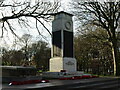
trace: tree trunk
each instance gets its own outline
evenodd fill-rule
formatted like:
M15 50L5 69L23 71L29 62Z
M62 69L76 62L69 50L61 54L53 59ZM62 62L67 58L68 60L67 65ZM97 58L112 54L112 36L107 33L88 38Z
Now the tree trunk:
M118 55L118 50L117 43L117 39L114 39L112 42L112 51L114 64L114 75L116 76L120 76L120 63Z

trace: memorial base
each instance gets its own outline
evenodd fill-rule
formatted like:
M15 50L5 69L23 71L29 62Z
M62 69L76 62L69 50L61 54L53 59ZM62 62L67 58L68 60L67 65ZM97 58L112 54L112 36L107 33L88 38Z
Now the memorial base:
M76 68L76 59L75 58L71 58L63 57L65 58L59 57L53 57L55 58L51 58L50 61L50 70L48 71L53 72L62 72L60 71L65 70L67 72L76 72L77 71Z
M42 74L42 78L46 78L45 79L47 78L51 78L56 79L68 77L81 76L85 75L84 74L84 72L82 71L77 71L75 72L43 72Z
M76 68L76 59L75 58L71 58L65 57L64 58L60 57L53 57L55 58L51 58L50 61L50 68L49 72L43 72L42 75L43 78L57 78L70 77L77 76L81 76L85 73L81 71L77 71Z

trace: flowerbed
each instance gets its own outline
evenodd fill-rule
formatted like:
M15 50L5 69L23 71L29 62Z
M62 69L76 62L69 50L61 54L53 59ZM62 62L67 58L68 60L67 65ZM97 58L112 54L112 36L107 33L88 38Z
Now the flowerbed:
M8 84L11 85L19 85L28 84L41 83L48 83L50 81L48 80L29 80L25 81L13 81Z
M82 79L95 78L99 77L97 76L85 75L81 76L79 76L67 77L59 78L59 80L71 80Z

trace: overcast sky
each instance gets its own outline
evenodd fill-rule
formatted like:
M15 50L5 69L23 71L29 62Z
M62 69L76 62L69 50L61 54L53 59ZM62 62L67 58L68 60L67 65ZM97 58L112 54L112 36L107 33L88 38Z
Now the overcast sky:
M35 27L36 26L31 26L33 27L31 28L23 28L21 29L19 25L15 24L15 19L14 22L10 22L14 24L12 25L14 25L16 30L15 29L16 34L20 36L21 38L22 35L27 33L32 35L34 38L35 39L37 39L34 37L37 37L38 40L39 39L45 40L42 38L40 38L38 33ZM5 30L4 37L5 38L0 38L0 47L6 46L7 47L11 47L11 46L13 43L15 37L8 31L6 32ZM61 2L61 7L59 11L64 11L68 12L68 2L71 0L60 0ZM41 32L46 38L47 36L47 40L44 41L48 41L50 45L51 43L51 37L48 33L47 31L46 33L46 30L44 28L38 27L41 28ZM49 23L45 23L49 30L52 31L51 22ZM6 0L8 2L5 2L9 4L12 0ZM36 21L31 19L30 21L32 21L31 24L31 25L34 24L32 23ZM6 13L7 15L9 12L9 10L7 10ZM0 29L0 36L2 32L1 31ZM2 12L5 12L3 9ZM1 18L1 14L0 12L0 16ZM45 0L48 1L50 0ZM13 0L15 1L17 0ZM24 0L20 0L22 1ZM30 0L26 0L28 1Z

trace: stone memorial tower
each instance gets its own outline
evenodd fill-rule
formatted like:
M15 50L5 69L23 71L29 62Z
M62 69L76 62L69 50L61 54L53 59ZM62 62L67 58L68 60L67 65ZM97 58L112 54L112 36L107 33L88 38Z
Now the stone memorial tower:
M54 15L54 19L52 23L52 50L50 62L50 71L53 72L60 72L62 70L66 70L68 72L76 72L76 59L74 57L73 42L73 24L72 17L73 15L62 11L60 12L59 12Z

